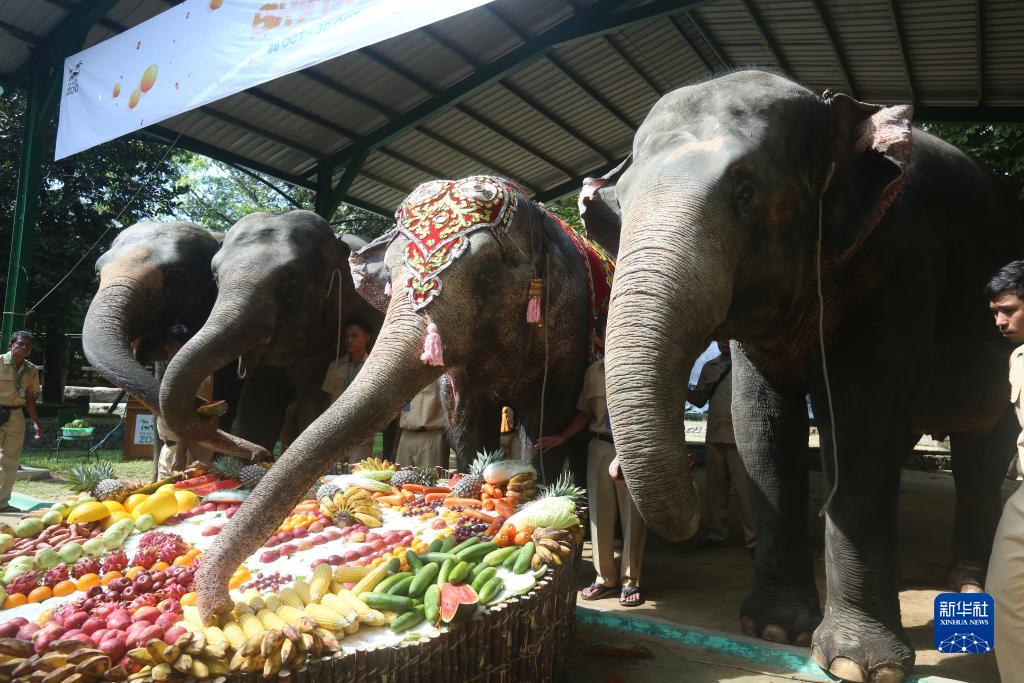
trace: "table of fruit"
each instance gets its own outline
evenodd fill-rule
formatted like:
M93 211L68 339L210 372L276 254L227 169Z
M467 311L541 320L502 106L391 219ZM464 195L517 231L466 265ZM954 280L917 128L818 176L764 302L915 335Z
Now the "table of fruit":
M358 653L344 661L363 664L366 652L427 641L475 620L492 610L500 610L547 585L576 557L582 531L576 512L581 491L565 478L550 487L537 486L535 470L523 461L502 459L500 453L481 453L468 473L448 475L432 468L399 469L385 460L368 459L355 466L352 474L326 478L289 515L260 551L237 568L229 585L235 609L214 624L203 624L196 605L194 577L204 553L267 469L219 457L209 470L193 470L145 487L109 478L109 471L80 469L71 476L80 493L43 510L34 512L0 534L0 681L71 682L283 677L306 671L312 662ZM539 645L524 630L523 641L535 654Z

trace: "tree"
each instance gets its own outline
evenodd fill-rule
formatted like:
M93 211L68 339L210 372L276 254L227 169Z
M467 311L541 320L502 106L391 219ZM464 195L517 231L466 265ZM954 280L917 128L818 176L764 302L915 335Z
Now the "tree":
M61 402L68 364L69 346L67 334L80 331L90 298L95 290L94 262L122 228L146 218L169 214L181 189L176 183L178 175L173 152L165 158L169 145L136 138L121 138L57 162L53 161L56 123L51 120L43 136L41 183L33 260L27 264L29 313L25 325L38 335L36 358L46 365L45 401ZM25 97L21 91L13 91L0 98L0 225L11 226L15 207L24 121ZM3 239L0 254L5 264L9 261L10 241ZM6 267L0 274L0 287L6 288Z
M1024 200L1024 126L1013 124L923 124L923 129L930 133L939 137L974 157L1007 183L1020 199Z

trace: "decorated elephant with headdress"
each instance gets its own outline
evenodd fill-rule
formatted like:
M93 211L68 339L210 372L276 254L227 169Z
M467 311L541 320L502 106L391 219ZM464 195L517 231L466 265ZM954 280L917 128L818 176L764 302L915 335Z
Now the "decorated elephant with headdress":
M554 451L541 457L533 447L543 430L561 429L572 419L583 376L594 352L593 335L595 317L607 306L611 273L610 259L510 182L498 177L480 176L456 180L435 180L419 186L398 208L396 229L351 256L352 279L361 295L385 309L384 325L365 365L346 392L290 446L241 507L207 553L199 576L201 610L207 615L228 603L227 583L233 570L265 541L327 467L333 457L385 426L423 387L445 375L444 390L449 407L452 439L463 467L478 449L497 447L501 405L511 405L519 418L524 458L534 460L542 476L553 480L567 457Z

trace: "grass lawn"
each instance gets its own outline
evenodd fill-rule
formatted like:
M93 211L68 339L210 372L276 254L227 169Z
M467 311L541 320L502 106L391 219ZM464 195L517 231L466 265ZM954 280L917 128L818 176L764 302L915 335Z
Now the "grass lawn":
M55 501L71 493L66 484L67 472L76 465L96 462L96 457L87 458L84 450L62 451L57 457L50 457L49 453L22 453L21 464L31 467L49 469L53 478L44 480L22 480L15 483L14 490L23 494L51 501ZM110 462L118 478L138 479L146 482L150 480L152 464L150 460L122 460L121 450L101 450L97 452L99 460Z

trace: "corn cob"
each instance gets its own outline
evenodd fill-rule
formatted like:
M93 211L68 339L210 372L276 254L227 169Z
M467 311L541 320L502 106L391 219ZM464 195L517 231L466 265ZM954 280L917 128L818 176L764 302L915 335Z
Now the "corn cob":
M338 596L333 594L330 594L323 599L322 603L340 614L350 622L356 621L360 618L356 609Z
M290 625L301 631L308 630L315 626L315 622L312 621L310 617L306 616L303 611L287 605L283 605L278 610L276 614L283 619Z
M313 574L312 579L309 584L310 596L312 602L319 602L323 596L329 592L333 576L331 566L325 563L317 566Z
M305 607L306 602L301 597L292 587L287 587L280 590L277 594L282 603L291 607L301 610Z
M351 622L332 608L322 604L313 603L305 607L305 614L316 621L317 626L333 631L342 630L349 626Z
M357 596L364 592L372 591L375 586L384 578L387 572L387 567L386 563L382 563L374 568L355 584L351 590L352 594Z
M372 570L367 564L362 566L339 566L334 568L333 577L335 582L341 583L352 582L356 582L361 580L369 574Z
M234 608L233 610L234 614L239 615L244 613L255 614L254 610L245 602L239 600L234 602Z
M265 608L257 612L257 616L267 630L279 630L283 628L287 625L287 622L275 613Z
M251 638L255 636L262 635L266 630L262 623L254 614L245 613L239 615L238 621L241 626L243 631L247 637Z
M276 612L282 603L280 599L277 595L272 593L269 593L263 596L265 608L270 610Z
M307 604L314 602L311 597L310 583L302 579L297 579L292 583L292 588L299 596L304 603Z
M362 623L373 626L381 626L386 625L385 617L378 611L370 608L360 599L347 590L344 590L338 593L336 597L356 611L357 616Z
M260 609L264 608L265 604L258 590L253 588L248 590L243 594L243 598L246 603L254 612L258 613Z
M205 627L197 607L193 605L182 606L183 625L194 633L204 633Z
M216 626L209 626L204 629L204 633L208 645L215 646L220 646L229 644L222 629Z
M244 644L247 638L239 623L235 621L228 621L222 626L222 631L226 639L232 650L236 652L240 651Z

